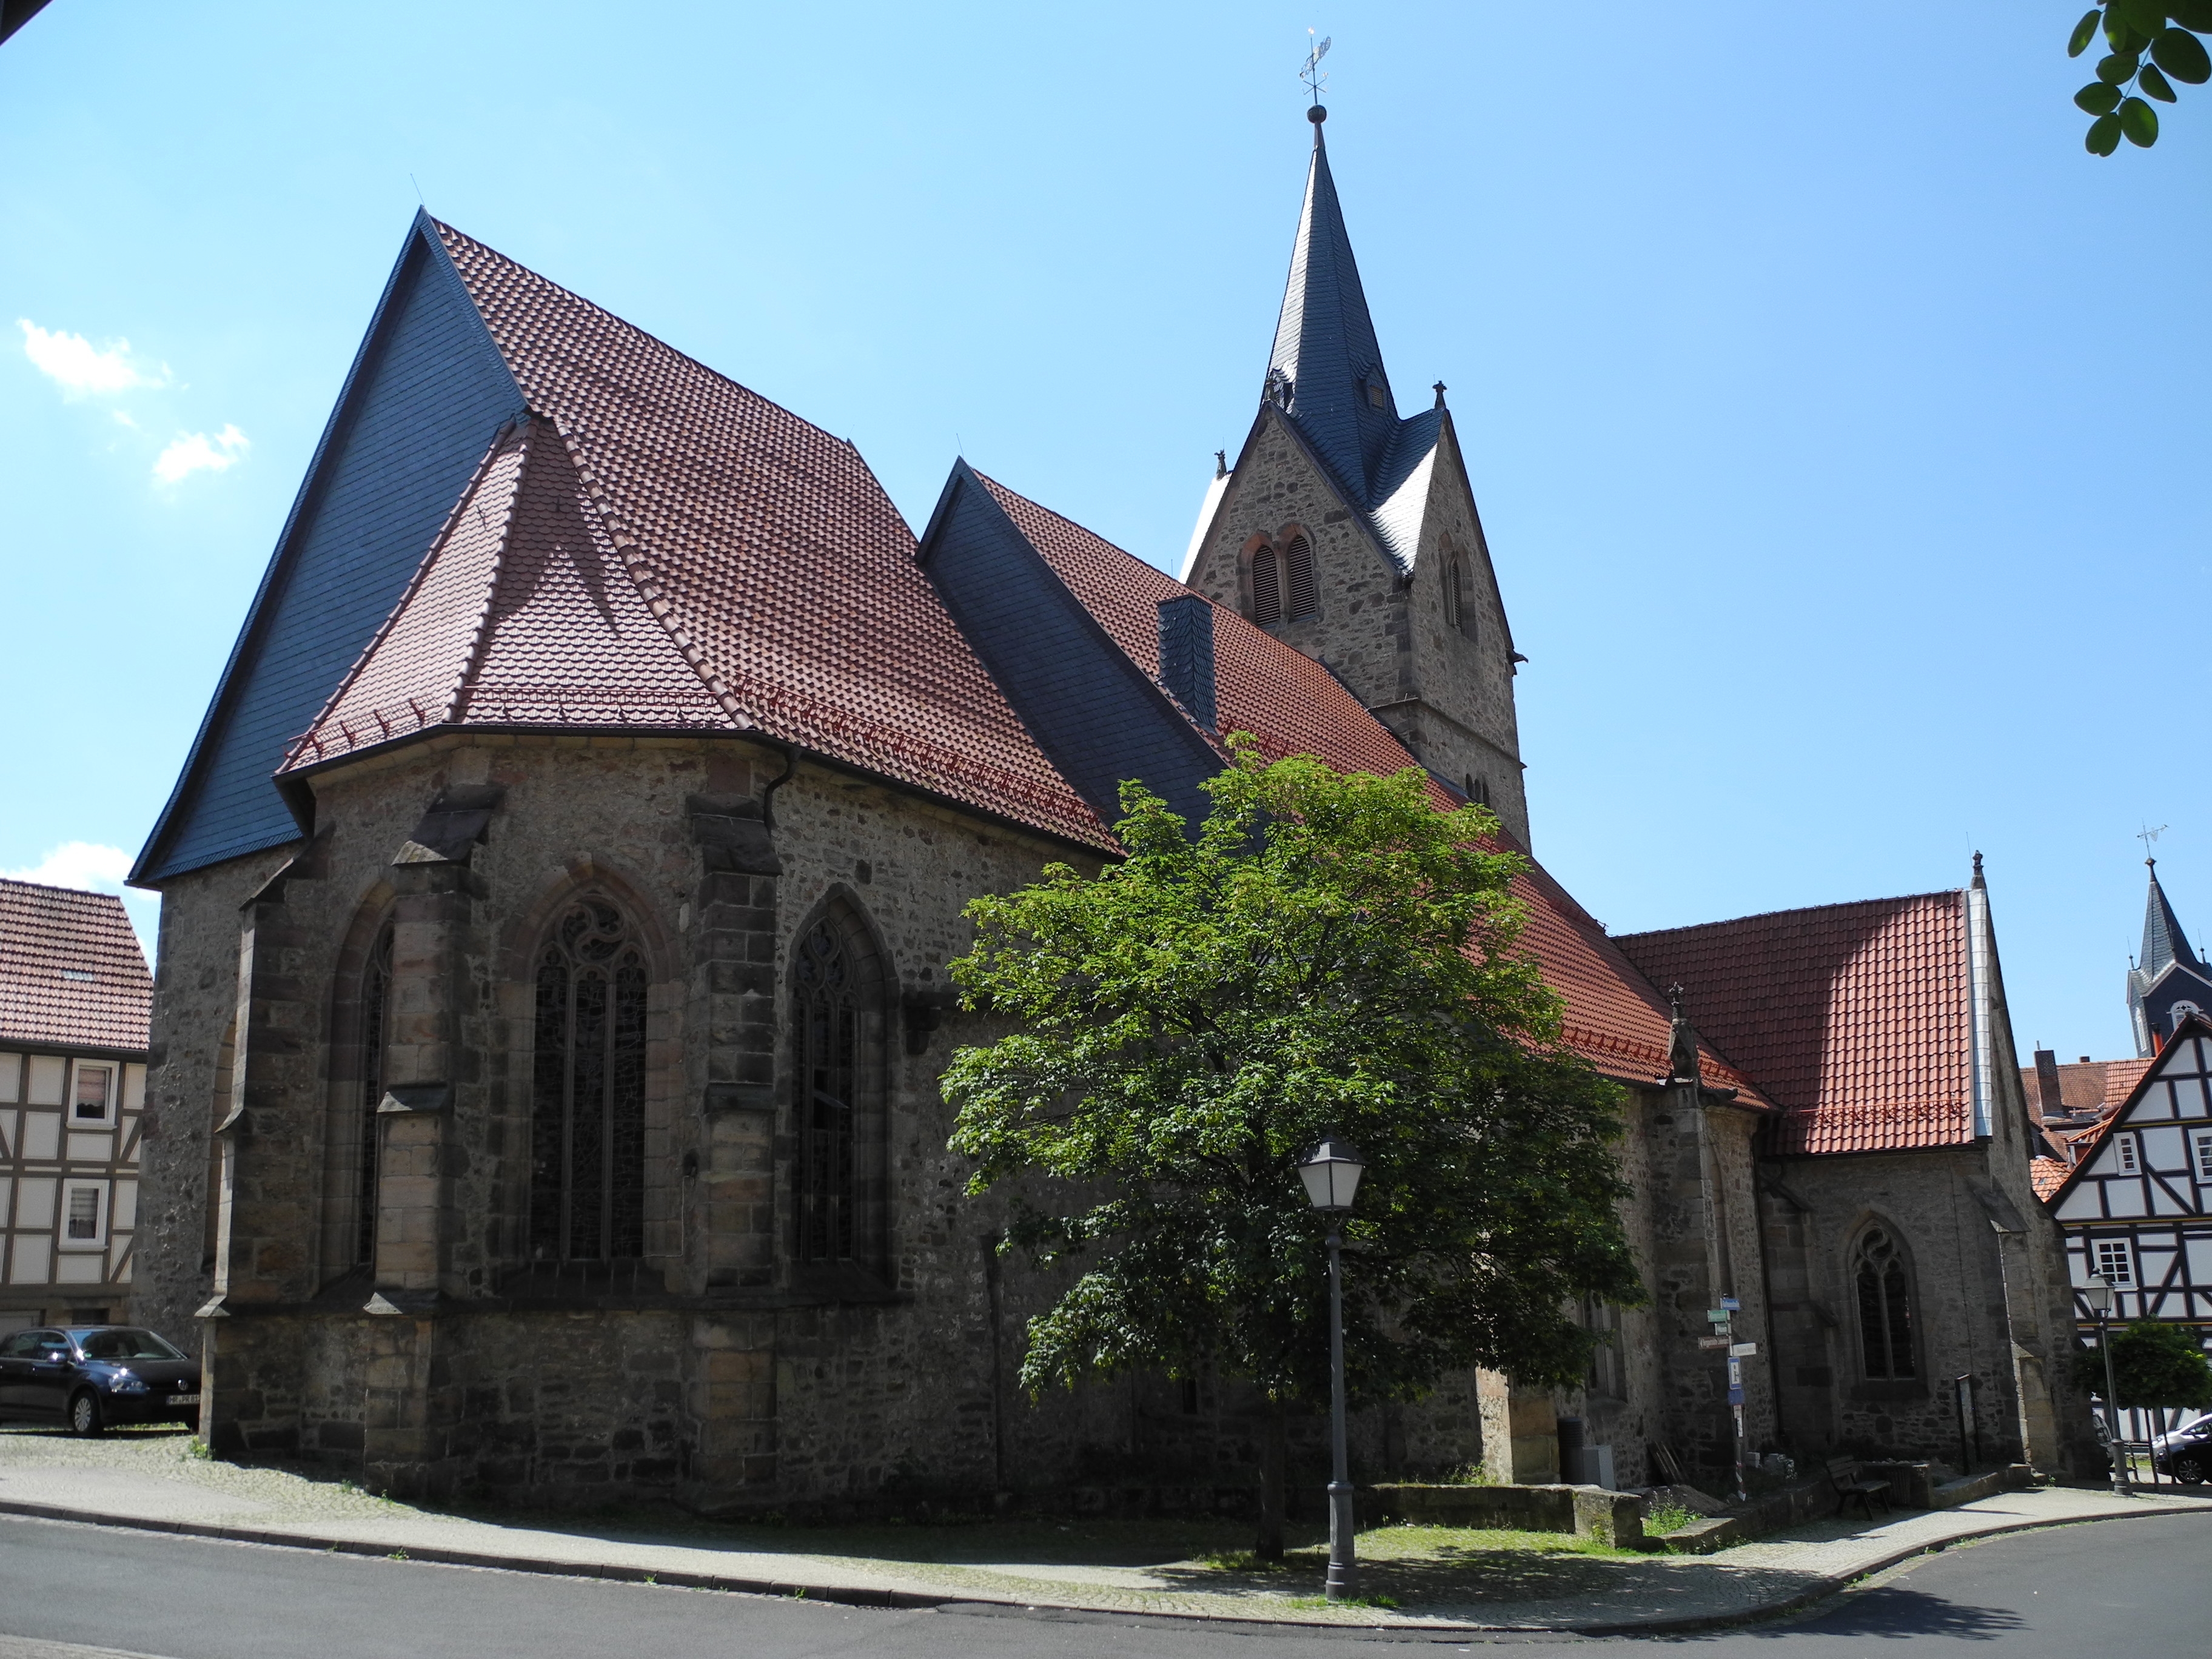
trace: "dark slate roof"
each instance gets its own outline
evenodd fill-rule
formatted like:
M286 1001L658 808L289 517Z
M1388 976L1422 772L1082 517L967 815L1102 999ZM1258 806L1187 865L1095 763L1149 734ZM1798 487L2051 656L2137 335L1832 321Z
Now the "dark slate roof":
M1400 423L1330 170L1321 122L1316 119L1304 199L1270 363L1269 383L1289 382L1289 410L1309 439L1341 478L1355 486L1362 507L1375 502L1374 481ZM1382 407L1370 401L1370 386L1382 388Z
M522 412L523 398L424 216L418 216L377 307L174 788L131 874L145 884L295 839L301 831L270 781L286 753L390 613L500 427Z
M140 1052L148 1048L152 984L142 949L118 896L0 878L0 1046L15 1043Z
M2203 972L2204 966L2190 949L2179 923L2157 877L2154 860L2146 860L2149 872L2142 948L2137 966L2146 982L2155 979L2170 963L2179 961L2185 966Z

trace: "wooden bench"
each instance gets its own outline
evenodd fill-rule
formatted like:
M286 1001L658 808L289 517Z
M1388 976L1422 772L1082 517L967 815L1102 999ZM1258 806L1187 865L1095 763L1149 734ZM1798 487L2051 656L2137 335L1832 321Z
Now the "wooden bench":
M1887 1515L1893 1509L1886 1495L1892 1485L1888 1480L1863 1478L1859 1473L1858 1461L1851 1458L1829 1459L1825 1466L1832 1486L1838 1496L1837 1516L1840 1519L1851 1502L1856 1501L1869 1523L1872 1524L1871 1501L1880 1498Z

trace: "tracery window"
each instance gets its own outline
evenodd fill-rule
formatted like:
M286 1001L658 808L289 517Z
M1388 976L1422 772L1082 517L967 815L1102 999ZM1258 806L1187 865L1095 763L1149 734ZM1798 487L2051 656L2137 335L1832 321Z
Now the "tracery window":
M374 1265L379 1179L378 1109L386 1091L389 1018L389 996L392 969L393 929L388 921L377 933L363 970L360 1008L360 1065L362 1081L359 1113L355 1129L356 1152L353 1260L356 1266Z
M840 931L826 915L801 940L793 967L796 1101L799 1134L797 1180L798 1259L805 1263L848 1261L855 1255L855 1133L860 1014L850 955Z
M1900 1249L1887 1231L1875 1228L1862 1236L1853 1266L1864 1374L1871 1380L1906 1380L1917 1376L1913 1342L1910 1274Z
M532 1258L543 1261L605 1261L641 1257L644 1240L644 1107L647 975L644 959L618 909L594 896L575 903L558 920L539 956L536 977L530 1227Z

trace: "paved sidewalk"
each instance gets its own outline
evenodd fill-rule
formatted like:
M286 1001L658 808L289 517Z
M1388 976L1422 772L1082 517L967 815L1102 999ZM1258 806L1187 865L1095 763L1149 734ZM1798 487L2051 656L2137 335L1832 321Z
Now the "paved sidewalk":
M536 1516L529 1524L425 1511L294 1473L197 1460L181 1435L118 1435L85 1442L45 1431L0 1431L0 1511L427 1561L897 1606L978 1602L1220 1620L1430 1629L1475 1628L1618 1632L1697 1629L1781 1613L1822 1599L1867 1574L1948 1543L2014 1530L2086 1521L2212 1511L2212 1499L2057 1488L2008 1493L1953 1510L1905 1513L1877 1525L1819 1522L1705 1557L1516 1553L1510 1571L1424 1563L1434 1591L1415 1591L1401 1610L1306 1605L1318 1588L1297 1575L1241 1575L1188 1559L1107 1566L1044 1559L927 1559L945 1543L989 1548L991 1538L1036 1536L1039 1529L912 1528L915 1548L874 1548L884 1531L872 1528L868 1556L807 1551L805 1544L850 1542L850 1533L668 1522L634 1528Z

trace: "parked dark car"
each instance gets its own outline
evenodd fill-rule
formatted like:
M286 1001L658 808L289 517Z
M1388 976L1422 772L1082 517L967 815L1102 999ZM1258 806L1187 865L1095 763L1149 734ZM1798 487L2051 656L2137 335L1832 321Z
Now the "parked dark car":
M2150 1443L2156 1471L2187 1484L2197 1484L2212 1477L2212 1413L2205 1413L2166 1433L2154 1436Z
M152 1331L129 1326L25 1328L0 1341L0 1419L64 1424L78 1435L93 1436L112 1425L198 1421L201 1378L200 1367Z

